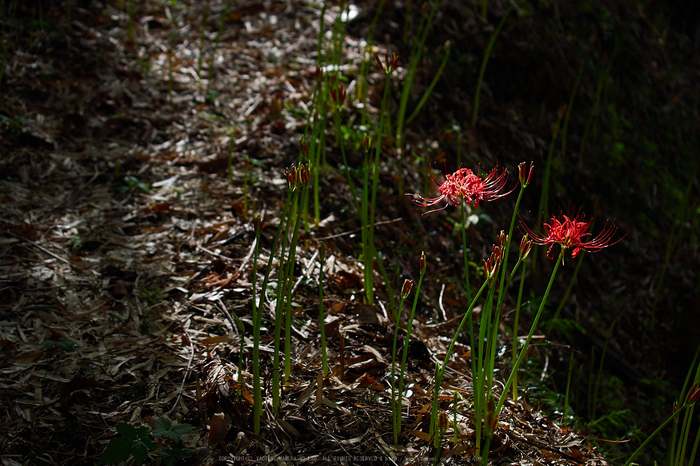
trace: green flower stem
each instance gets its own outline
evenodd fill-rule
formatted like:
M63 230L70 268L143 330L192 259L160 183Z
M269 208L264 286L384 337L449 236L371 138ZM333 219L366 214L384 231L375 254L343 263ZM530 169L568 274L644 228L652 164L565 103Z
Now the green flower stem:
M405 121L405 125L409 125L416 117L428 99L439 79L448 61L450 54L451 48L451 44L448 40L444 45L445 51L443 58L441 63L430 84L423 95L421 99L412 113Z
M320 268L319 279L319 321L321 341L322 359L322 366L324 378L328 376L328 368L326 346L325 321L323 303L323 284L324 274L325 252L325 243L321 242L320 246L319 261Z
M423 14L417 30L418 39L414 44L412 48L406 73L398 110L395 136L397 153L398 185L398 191L399 199L402 199L404 195L403 188L403 173L402 169L403 149L403 131L408 102L416 73L422 57L423 49L437 9L440 2L436 0L433 5L427 17Z
M400 423L401 409L396 395L396 351L401 315L405 299L404 295L402 294L399 306L396 313L396 319L392 351L391 390L392 420L394 443L394 445L398 445L398 436L400 429ZM399 397L402 395L399 392Z
M371 52L374 42L374 37L377 23L387 0L380 0L375 14L371 24L370 25L366 40L366 46L362 53L362 62L360 68L359 78L357 82L357 100L362 103L361 118L361 124L366 125L366 111L368 106L365 101L368 87L368 77L372 56Z
M582 76L584 67L583 64L583 59L581 59L579 65L579 71L576 78L570 97L568 104L566 108L566 113L564 117L564 121L562 131L561 147L561 151L562 157L566 157L566 146L568 125L572 108Z
M471 302L471 294L469 277L468 258L468 253L466 239L466 232L467 226L465 218L465 202L463 198L460 203L460 206L462 230L463 255L464 261L465 278L465 282L467 297L467 302Z
M300 226L303 222L303 210L300 206L305 205L308 201L308 190L304 187L301 196L301 203L293 205L297 211L293 235L290 246L287 262L287 272L285 278L286 283L285 296L285 366L284 379L287 384L291 376L291 323L292 311L291 306L292 298L291 294L294 280L294 269L297 245L300 230Z
M492 49L499 34L504 25L507 18L513 9L513 5L511 4L499 23L490 40L487 46L479 75L475 94L473 111L471 123L472 129L475 125L478 117L478 112L481 89L486 68Z
M676 419L689 405L686 401L653 432L631 455L628 460L624 464L624 466L627 466L631 464L633 459L646 447L649 442L665 428L668 424Z
M369 196L369 172L370 168L366 162L364 180L361 219L364 218L363 230L367 233L363 236L363 256L364 264L365 292L368 304L372 305L374 302L374 265L375 253L374 230L376 199L377 190L379 179L379 159L381 151L381 145L384 126L388 124L389 113L388 110L390 79L390 75L387 75L385 85L381 106L381 113L379 125L377 129L374 160L371 166L372 176L372 184L371 199ZM368 156L365 161L370 161Z
M277 289L277 300L275 312L274 346L273 361L273 379L272 383L273 401L273 412L275 415L279 412L280 400L280 383L279 362L280 342L284 296L284 285L287 279L285 275L285 256L286 248L289 232L291 214L294 209L292 206L298 205L298 191L290 191L291 195L288 199L289 201L289 206L285 206L285 213L280 221L285 222L282 245L279 262L279 269ZM280 222L278 229L283 228Z
M254 431L257 436L260 432L260 421L262 413L262 397L260 379L260 373L259 350L262 307L256 307L256 300L257 263L259 254L260 234L260 229L257 229L256 234L253 269L252 272L252 311L254 323L253 324L253 383L254 409Z
M519 286L519 290L516 304L513 328L513 345L512 356L513 365L514 367L517 359L518 334L519 324L519 316L521 307L525 276L526 272L526 264L524 264L521 273L521 278ZM513 400L517 405L518 395L518 379L517 372L515 372L513 382Z
M430 436L437 432L436 428L437 424L438 396L446 365L448 362L459 334L467 321L472 314L473 309L478 299L486 288L488 284L488 280L485 280L483 284L473 299L463 317L454 335L443 360L443 364L438 367L434 390L433 404L431 414L431 423Z
M498 416L506 401L508 392L513 382L514 375L520 367L523 361L533 335L544 309L547 299L555 278L559 266L563 261L566 249L562 248L559 256L556 261L552 274L539 308L531 327L525 342L512 369L512 371L503 389L494 413L495 416Z
M407 325L406 335L404 343L399 379L398 400L398 414L397 418L398 432L401 432L401 416L403 397L404 376L412 328L412 324L415 316L415 313L419 299L420 290L424 275L423 271L419 278L414 297L414 300L411 312Z

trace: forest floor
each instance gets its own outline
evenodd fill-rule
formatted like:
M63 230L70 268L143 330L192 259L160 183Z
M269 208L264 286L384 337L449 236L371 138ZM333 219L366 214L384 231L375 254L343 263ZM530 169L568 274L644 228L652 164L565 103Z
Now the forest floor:
M68 28L66 7L38 2L17 7L12 23L4 10L5 65L0 90L0 243L0 457L4 465L95 464L115 436L128 437L122 423L160 434L153 445L134 432L150 448L148 464L178 459L184 464L312 463L331 464L427 464L440 453L444 464L477 464L470 413L471 373L469 345L459 343L443 384L442 406L450 415L454 392L463 397L439 453L433 450L427 434L435 360L440 360L459 321L462 298L454 282L431 280L414 329L407 378L411 390L400 446L393 446L389 381L393 332L385 287L376 273L378 305L364 305L358 227L338 155L331 150L321 181L321 221L302 233L297 257L292 334L292 376L284 389L280 416L273 416L269 399L274 318L268 296L262 331L265 400L261 435L252 433L251 321L254 215L263 217L260 264L266 264L287 191L285 168L298 161L300 141L314 89L321 6L305 1L233 2L217 43L217 32L226 2L135 2L132 22L122 2L74 2ZM417 161L400 174L389 157L383 166L377 221L378 247L407 278L417 278L420 249L425 249L436 278L459 268L458 250L450 223L396 198L396 176L403 176L409 189L423 189ZM546 404L529 402L528 394L519 403L507 402L490 453L492 464L607 464L593 437L579 431ZM633 282L649 291L664 255L657 251L635 274L611 279L608 271L626 260L614 255L599 262L572 299L570 314L587 329L586 308L633 307L628 301ZM534 157L494 155L504 146L501 131L511 132L535 149L538 170L550 135L526 134L515 115L506 110L485 123L483 134L467 143L465 161L489 169L498 163L511 168ZM634 379L644 368L664 366L653 337L639 332L642 322L622 318L608 353L622 373ZM324 303L331 375L316 386L321 366L318 317L319 241L326 243ZM507 206L476 210L485 226L469 233L476 262L489 254L495 225L510 216ZM361 58L360 31L368 25L374 12L363 5L345 40L347 69L356 69ZM538 344L528 382L546 379L550 354ZM383 79L379 69L371 71L370 112L376 112ZM611 327L608 321L585 341L599 351ZM415 151L439 139L428 130L414 130ZM624 401L651 390L644 386L625 389ZM652 249L633 233L626 238L640 251ZM323 19L330 25L340 9L331 6ZM619 343L637 336L639 352ZM629 231L634 221L622 214L621 232ZM607 396L624 392L611 378ZM423 169L445 157L427 156ZM656 371L646 378L662 381L664 373ZM545 333L539 330L536 340L546 347ZM589 379L575 381L584 394ZM690 290L697 276L684 276ZM385 13L399 22L400 10ZM697 246L685 259L697 258Z

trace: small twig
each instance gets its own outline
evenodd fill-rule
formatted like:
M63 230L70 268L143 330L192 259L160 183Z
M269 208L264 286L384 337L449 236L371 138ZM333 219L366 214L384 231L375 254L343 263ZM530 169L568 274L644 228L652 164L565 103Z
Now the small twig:
M187 338L189 342L190 350L190 355L188 361L188 365L179 388L179 392L171 409L167 414L171 413L175 410L184 390L184 386L187 378L190 374L193 360L195 355L194 348L192 340L187 333L187 329L184 329L184 333Z
M303 279L308 278L309 275L312 269L315 264L316 259L319 253L318 251L319 250L315 251L313 255L309 261L309 265L306 268L303 274L298 278L291 291L291 294L294 295L294 293L297 287Z
M238 328L234 320L229 312L226 307L221 300L222 299L217 299L217 303L224 314L230 323L232 327L232 330L237 331L238 331ZM241 338L243 338L243 335L241 335Z
M15 234L7 230L5 230L6 233L16 238L27 242L33 246L50 255L56 259L80 270L84 270L82 268L78 267L73 264L68 260L62 257L61 257L42 246L35 242L31 240Z
M320 240L324 240L336 238L353 234L361 231L364 227L360 227L353 230L337 234L319 238L316 239ZM373 226L378 226L397 222L403 220L403 218L394 218L396 219L379 222L375 222Z

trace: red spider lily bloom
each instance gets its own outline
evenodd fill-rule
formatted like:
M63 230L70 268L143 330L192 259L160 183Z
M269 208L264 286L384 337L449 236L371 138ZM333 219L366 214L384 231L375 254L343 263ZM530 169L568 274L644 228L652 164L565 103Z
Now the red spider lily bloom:
M489 201L494 200L509 194L512 190L506 193L499 193L505 186L508 176L506 169L499 176L495 167L484 180L469 169L462 168L451 174L445 175L445 179L442 183L434 182L438 189L439 196L435 198L425 198L419 195L407 193L406 195L412 197L411 201L415 204L424 207L432 206L445 201L446 206L426 212L425 214L445 209L450 203L458 207L460 198L477 208L479 203L484 200Z
M584 237L592 235L587 232L593 218L585 222L585 216L580 213L572 217L560 213L559 216L551 215L549 223L543 223L545 234L532 232L523 222L522 228L534 244L541 245L550 245L546 255L552 260L551 251L556 242L564 249L572 248L571 257L575 258L583 251L594 253L620 242L624 237L611 243L612 238L617 231L617 227L613 224L606 223L603 229L598 236L589 241L583 241Z

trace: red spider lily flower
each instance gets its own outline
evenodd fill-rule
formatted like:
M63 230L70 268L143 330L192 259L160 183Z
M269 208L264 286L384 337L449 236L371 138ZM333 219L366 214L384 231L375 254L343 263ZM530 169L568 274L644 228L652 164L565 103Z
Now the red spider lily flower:
M479 202L495 200L513 192L500 193L507 181L508 173L505 169L499 176L495 167L484 180L469 169L462 168L451 174L445 175L445 179L442 183L434 182L438 189L439 196L435 198L425 198L417 194L406 193L413 198L411 200L414 204L424 207L432 206L445 201L446 205L441 208L425 212L424 215L435 211L442 210L450 204L458 206L461 197L469 204L478 207Z
M583 251L594 253L615 244L622 240L624 236L616 241L610 242L617 231L617 227L613 224L606 223L599 235L589 241L583 241L584 237L592 235L587 232L593 218L585 222L585 216L580 213L572 217L561 213L559 216L551 215L549 223L543 223L545 234L532 232L523 222L522 226L524 233L528 235L533 243L539 245L550 245L546 255L552 260L551 251L556 242L564 249L572 249L570 257L574 258Z
M388 51L385 54L385 60L384 64L377 53L373 54L375 59L387 76L397 69L398 65L398 56L394 53L392 53L392 57L390 59Z

